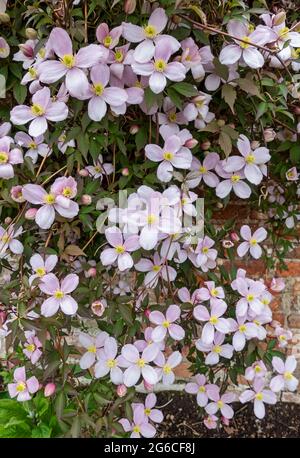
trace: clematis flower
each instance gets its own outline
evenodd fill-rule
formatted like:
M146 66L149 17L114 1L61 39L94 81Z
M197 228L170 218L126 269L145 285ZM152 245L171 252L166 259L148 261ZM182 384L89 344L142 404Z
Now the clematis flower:
M6 40L2 37L0 37L0 58L5 58L9 56L10 52L10 48Z
M9 149L12 141L10 137L5 136L0 139L0 178L9 179L14 177L14 170L13 165L23 163L23 156L21 150L18 148Z
M131 432L130 438L141 438L139 437L151 438L155 436L156 432L155 428L148 422L148 419L144 412L143 406L138 405L133 411L133 422L130 424L129 420L124 418L119 420L119 422L122 426L125 432Z
M31 107L24 105L20 105L13 108L10 114L12 123L18 125L23 125L30 122L29 129L29 135L35 137L42 135L47 130L48 126L47 121L59 122L66 119L68 115L68 108L64 102L52 102L51 100L49 88L45 87L35 93L32 98L33 103Z
M287 181L298 181L299 177L299 174L296 167L291 167L286 173L286 177Z
M244 22L234 20L230 20L227 25L228 32L231 36L242 39L243 41L234 40L236 44L231 44L224 47L221 52L219 58L220 62L225 65L231 65L242 59L249 67L254 69L261 68L264 64L264 58L261 53L254 45L264 46L274 36L267 27L260 25L252 32L249 25Z
M162 412L158 409L154 409L155 406L157 402L157 398L155 394L151 393L146 396L144 404L140 403L133 403L132 406L134 410L139 406L142 406L144 409L144 413L147 418L155 423L161 423L163 420L163 416Z
M115 385L119 385L123 383L123 373L119 366L117 355L117 342L113 337L108 337L105 341L103 349L99 352L98 356L98 360L95 366L95 378L101 378L109 374L111 380Z
M136 385L139 380L141 376L145 381L151 385L157 384L158 378L157 374L155 370L149 363L153 362L157 356L159 350L158 346L153 344L148 346L143 350L141 354L135 346L131 344L126 344L122 349L121 354L122 356L119 360L119 365L122 367L126 367L124 374L123 383L128 387Z
M67 315L73 315L76 313L78 306L77 302L69 294L76 289L78 285L79 281L78 275L74 274L69 274L60 282L54 274L50 273L43 277L39 285L40 290L51 297L44 301L41 307L41 314L46 317L52 316L60 309Z
M290 391L295 391L297 388L299 382L293 374L296 368L297 363L295 357L292 355L288 356L285 362L280 358L276 356L272 358L272 365L275 371L279 374L271 379L270 383L270 387L273 392L278 392L286 388Z
M25 366L15 369L14 374L14 379L15 383L8 383L8 390L11 398L17 397L18 401L22 402L30 400L32 396L31 395L37 392L39 388L39 383L36 377L31 377L27 380L26 377Z
M188 121L193 121L197 119L202 120L203 122L207 121L209 113L209 104L212 100L212 96L203 92L199 91L198 95L192 98L191 102L186 105L183 111L184 115Z
M68 141L66 141L67 137L64 131L58 138L57 146L60 151L64 154L67 150L68 147L72 147L75 148L76 144L74 139L72 139Z
M105 230L105 234L106 238L109 243L113 248L108 248L103 251L100 256L101 261L104 266L110 265L117 261L118 267L121 272L132 267L134 263L132 258L129 253L137 250L140 248L139 239L138 235L131 235L124 239L121 230L115 226Z
M210 46L204 46L200 48L196 45L195 41L190 37L185 39L181 43L182 54L178 60L188 69L186 70L191 70L193 77L196 81L201 81L205 75L205 71L204 66L212 62L214 57L211 52Z
M54 221L55 217L55 210L62 216L66 218L72 218L78 214L79 210L78 204L67 197L59 195L55 195L51 187L50 193L47 193L41 186L33 184L28 184L23 187L23 197L29 202L36 205L41 205L41 206L36 213L35 220L39 227L43 229L49 229Z
M176 305L170 305L167 310L165 315L161 312L156 310L150 313L149 318L150 322L156 325L152 332L152 338L154 342L158 342L163 341L168 333L172 339L178 341L183 339L185 334L184 329L180 326L174 323L176 321L180 318L181 313L180 308Z
M36 64L29 68L27 73L22 77L21 84L26 86L29 82L29 90L30 94L33 94L39 90L42 89L42 85L40 84L39 77L39 73Z
M30 258L29 262L32 268L35 273L30 276L29 279L29 284L31 285L34 279L37 278L41 279L42 278L53 270L56 265L58 261L58 257L55 255L49 255L45 257L45 259L43 259L43 258L40 254L36 253Z
M259 147L253 150L252 150L250 142L248 138L244 135L240 135L237 142L237 146L242 156L232 156L228 157L223 166L226 172L235 172L242 169L244 174L248 181L254 184L258 185L263 179L263 175L267 175L267 168L265 164L271 159L268 148L263 147Z
M158 94L162 92L166 86L167 80L179 82L185 79L186 70L183 64L176 62L169 62L170 57L174 53L169 37L159 40L155 47L154 56L154 60L146 63L141 63L135 62L131 65L133 70L137 75L148 76L150 89L156 94Z
M262 254L262 250L259 244L260 243L267 238L267 231L262 227L258 228L252 235L250 227L248 225L244 225L241 227L240 234L244 241L237 247L237 252L240 257L243 257L249 250L252 257L256 259L260 258Z
M251 194L251 189L248 184L242 180L245 179L245 175L243 171L238 171L230 173L226 172L223 167L224 163L222 160L223 164L219 163L216 166L216 171L219 176L226 179L218 184L216 188L216 195L220 198L225 198L232 190L240 199L247 199Z
M160 181L164 182L168 182L172 179L173 167L181 169L189 169L191 165L192 160L192 156L191 151L187 148L182 146L180 138L175 135L173 135L167 139L163 148L159 146L154 144L150 144L145 147L145 151L146 157L152 161L157 162L161 162L157 170L157 176Z
M64 206L64 205L68 206L71 201L69 200L75 197L77 193L77 184L76 180L72 177L58 177L54 182L51 187L51 191L56 197L57 202L61 205Z
M4 229L1 225L0 228L0 258L2 258L5 254L8 248L11 252L15 254L22 254L22 253L24 249L23 244L18 240L17 239L18 235L19 237L23 231L23 229L21 225L17 230L14 229L14 225L10 225L7 229Z
M11 124L9 122L5 122L1 124L0 125L0 139L9 135L11 128Z
M205 407L206 412L211 415L213 415L219 411L220 409L222 416L228 419L229 419L233 418L234 414L232 407L228 404L234 402L236 399L236 395L233 393L226 393L221 396L219 390L218 391L211 393L211 397L213 401L213 402L208 403Z
M253 390L249 389L245 390L239 397L240 402L244 404L245 403L254 400L254 413L256 417L260 419L264 418L265 414L265 408L264 403L271 404L276 404L277 401L276 396L271 390L264 389L265 385L265 380L260 378L256 378L253 384Z
M165 281L174 281L177 275L176 271L172 266L166 265L163 261L156 252L153 257L153 262L149 259L143 258L137 263L135 265L135 269L141 272L147 272L147 273L144 279L144 283L147 287L151 288L155 288L158 282L159 278L161 278Z
M173 384L175 380L175 375L173 369L180 364L182 360L182 356L179 351L175 351L166 359L161 351L157 356L155 362L158 368L157 371L158 376L158 380L162 379L162 383L168 385Z
M248 381L252 381L257 378L261 378L266 376L267 372L267 369L263 361L262 360L254 362L249 368L248 366L245 372L245 377Z
M217 250L212 248L215 243L209 236L203 236L205 237L198 240L197 246L195 250L195 254L194 258L195 264L201 267L203 271L207 271L209 268L213 268L216 266ZM193 261L193 256L191 260Z
M93 178L94 179L98 179L99 177L101 181L103 177L103 176L107 176L111 174L111 172L112 174L114 169L112 164L110 163L103 163L103 158L101 154L100 154L97 159L98 160L94 161L94 165L85 167L85 168L88 172Z
M18 132L15 136L15 142L19 145L23 147L28 148L27 152L25 153L25 157L30 157L33 163L36 164L39 155L42 157L49 156L53 152L45 142L44 144L44 136L42 135L35 137L30 137L27 133L23 132Z
M72 42L68 34L64 29L56 27L51 32L49 36L49 42L51 47L60 60L48 60L41 63L38 68L40 81L47 84L55 82L65 76L65 82L66 88L73 97L82 98L88 89L88 82L86 74L84 70L93 67L102 60L106 60L109 54L108 50L104 47L100 45L92 44L84 47L79 50L77 54L73 54L73 49Z
M25 200L23 197L22 191L23 187L19 185L15 186L13 186L10 191L10 195L12 199L16 202L21 203L25 202Z
M127 41L135 43L141 43L135 48L134 55L135 62L145 63L152 59L155 53L155 46L162 39L167 37L174 54L180 47L179 42L174 37L167 35L159 35L167 25L168 18L163 8L156 8L152 13L146 26L142 27L129 23L122 22L123 31L122 34Z
M157 113L158 121L159 125L163 125L167 124L167 125L175 123L180 125L183 124L187 124L187 121L182 111L177 112L177 108L174 104L169 97L165 97L163 103L163 113ZM155 122L155 115L154 117L153 116Z
M201 407L205 407L210 399L214 398L219 388L215 385L211 384L207 384L207 380L205 376L201 374L197 374L194 378L192 382L187 383L185 387L185 391L190 394L194 394L198 395L196 396L197 404Z
M237 278L236 280L237 292L243 297L237 302L236 310L237 316L246 316L249 311L253 311L253 313L257 315L261 313L263 309L263 305L260 298L266 287L261 281L247 280L241 278Z
M220 87L221 83L225 84L227 83L231 83L230 85L234 86L237 84L233 81L239 78L239 73L237 71L237 64L227 66L228 70L228 75L227 79L221 78L217 71L217 70L213 64L210 64L206 66L206 72L209 72L209 74L206 78L204 83L206 90L210 91L214 91L218 89Z
M79 342L81 346L87 350L80 359L79 364L82 369L87 369L93 366L96 361L96 357L100 355L100 351L104 346L106 341L109 337L108 333L104 331L98 333L95 337L89 335L85 333L79 333Z
M111 106L112 111L127 101L128 97L126 91L117 87L107 87L108 83L109 83L110 71L108 66L104 64L97 64L91 70L90 75L92 83L85 92L84 98L90 99L88 105L88 114L91 119L95 121L100 121L105 116L107 109L107 104Z
M225 335L219 332L215 332L214 339L212 343L208 345L206 344L200 339L196 341L196 348L200 351L207 353L205 360L205 364L210 365L214 365L219 362L220 356L231 360L233 353L233 346L229 344L223 344L225 339Z
M122 26L119 26L114 28L110 31L108 26L106 23L102 23L97 27L96 31L96 35L98 42L102 44L105 48L112 49L117 45L122 34Z
M203 422L207 429L215 429L217 428L217 424L218 418L216 415L210 415L205 418L204 418Z
M189 188L195 188L201 183L202 179L206 185L212 188L216 188L220 181L216 174L211 170L214 170L217 163L219 162L220 158L217 153L212 152L207 154L202 164L198 159L194 157L191 164L191 172L187 176L187 181Z
M23 67L24 69L28 69L34 63L35 57L35 49L38 43L38 40L33 40L29 39L23 44L19 45L19 51L13 55L13 60L19 62L23 62Z
M286 330L279 326L275 328L275 335L277 338L279 343L279 347L282 348L286 347L288 343L288 341L292 339L292 333L290 330Z
M202 330L201 339L204 343L208 345L212 343L214 339L215 329L221 333L226 334L229 330L229 326L225 318L221 318L227 308L227 306L224 301L223 303L216 303L212 304L210 313L204 305L198 305L194 308L193 315L198 321L202 321L206 322Z
M232 340L233 347L237 351L242 351L246 344L246 340L249 340L253 338L257 337L257 328L255 324L251 322L247 322L246 316L241 317L237 316L237 322L233 319L229 318L228 321L230 325L230 331L234 333Z
M26 343L24 344L23 353L30 359L31 363L35 365L38 361L40 358L43 352L39 349L42 348L42 344L38 338L35 334L35 331L25 331Z

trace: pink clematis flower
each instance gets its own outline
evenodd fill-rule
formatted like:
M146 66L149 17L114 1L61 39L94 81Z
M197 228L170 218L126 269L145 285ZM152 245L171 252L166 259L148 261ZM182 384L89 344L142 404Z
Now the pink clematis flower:
M20 105L13 108L11 112L11 123L18 125L23 125L30 122L29 129L29 135L35 137L42 135L47 130L48 126L47 121L59 122L66 119L68 115L68 108L64 102L52 102L51 100L49 88L45 87L35 93L32 98L33 103L31 107L24 105Z
M265 45L270 40L270 36L273 36L273 33L270 33L267 27L260 25L252 32L247 23L234 20L229 20L227 27L228 33L234 37L242 39L243 42L235 40L235 44L231 44L224 47L221 52L219 58L220 62L225 65L231 65L242 59L249 67L254 69L261 68L264 64L264 58L260 51L253 45Z
M215 334L215 330L219 331L219 332L224 334L228 333L229 329L229 325L226 319L221 317L225 312L228 306L224 302L220 303L216 303L212 304L210 313L207 308L202 305L197 305L194 309L193 314L195 318L199 321L206 322L203 328L202 332L201 339L205 344L209 345L213 342Z
M73 147L73 149L76 145L75 140L73 139L66 141L67 137L64 131L58 138L57 146L60 151L64 154L67 150L68 147Z
M44 276L52 271L56 265L58 261L58 257L56 255L52 255L46 256L44 260L43 258L40 254L36 253L30 258L29 262L34 272L29 278L29 284L31 285L34 279L38 278L40 279L44 277Z
M62 216L66 218L72 218L78 214L79 210L78 204L65 196L55 194L52 188L50 189L50 193L47 193L41 186L33 184L28 184L23 187L23 197L29 202L36 205L41 205L41 206L36 213L35 220L39 227L43 229L49 229L54 221L55 217L55 210Z
M265 414L265 408L264 403L271 404L276 404L277 401L276 396L271 390L264 389L265 385L265 380L261 378L256 378L253 384L253 390L249 389L245 390L240 396L239 399L241 403L245 403L254 400L254 413L256 417L260 419L264 418Z
M28 69L28 71L24 76L21 81L22 86L23 85L27 85L29 82L29 90L30 94L33 94L39 90L43 88L39 81L39 73L36 64L34 65Z
M163 261L156 252L153 257L153 262L149 259L143 258L135 265L135 269L141 272L147 272L147 273L144 279L144 283L147 287L151 288L155 288L158 282L159 278L161 278L166 281L174 281L177 275L176 270L172 267L163 263Z
M12 139L7 136L3 136L5 137L0 138L0 178L9 179L14 177L14 170L13 165L23 163L23 156L21 150L17 148L10 149L10 144L12 143Z
M235 172L242 169L244 174L248 181L254 184L258 185L263 179L263 175L267 175L267 168L265 164L271 159L268 148L263 147L259 147L253 150L252 150L250 142L248 138L244 135L240 135L237 142L237 146L242 156L230 156L224 163L223 167L226 172Z
M27 340L24 346L23 353L30 359L31 363L35 365L41 356L43 352L39 349L42 348L42 344L38 338L35 334L35 331L25 331L25 336Z
M192 263L194 259L196 265L200 266L205 273L207 270L216 266L217 250L211 247L216 243L209 237L204 235L204 238L199 238L197 246L195 250L195 254L192 258Z
M288 341L292 339L292 333L290 330L286 330L279 326L277 326L275 330L275 335L277 338L279 343L279 347L282 348L286 347L288 343Z
M85 167L85 168L88 172L93 178L94 179L98 179L99 177L101 181L104 175L106 177L112 173L114 169L112 164L110 163L103 163L103 159L102 155L99 155L96 161L94 161L94 165Z
M38 68L40 81L47 84L55 82L65 76L65 84L67 89L72 96L80 98L84 95L88 88L88 82L86 74L84 70L94 66L102 60L107 60L109 52L104 46L92 44L82 48L74 56L72 42L68 34L64 29L55 27L51 32L49 38L49 42L51 47L60 60L48 60L40 64Z
M216 153L212 152L207 154L202 164L197 158L193 158L191 165L191 172L187 177L187 181L190 188L195 188L201 183L202 179L204 183L208 186L212 188L216 188L219 183L219 179L215 173L211 170L214 170L216 165L220 160L220 156Z
M252 257L256 259L260 258L262 254L262 250L259 244L260 243L267 238L267 230L262 227L258 228L252 235L250 227L247 225L243 225L240 230L240 234L244 241L238 246L237 250L238 256L243 257L249 250Z
M233 191L238 197L242 199L246 199L250 197L251 193L251 189L248 184L243 181L245 179L245 175L242 170L234 172L229 173L224 170L224 160L223 163L218 163L216 166L216 171L221 178L226 178L218 184L216 188L216 194L219 198L223 199Z
M139 405L133 410L133 422L130 424L129 420L124 418L119 420L119 423L122 425L125 432L131 432L130 438L141 438L139 437L151 438L155 436L156 432L155 428L148 422L148 419L144 412L143 406Z
M23 67L24 69L28 69L34 63L35 57L35 49L38 43L38 40L30 40L32 39L28 40L23 44L19 45L19 50L18 52L14 54L13 60L19 62L23 62Z
M81 346L87 350L80 359L79 364L82 369L87 369L93 366L96 361L96 357L100 355L100 351L104 346L106 341L109 337L108 333L103 331L98 333L96 337L93 337L85 333L79 333L79 342Z
M27 133L23 132L18 132L15 136L15 142L19 145L23 147L28 148L27 152L25 153L25 157L30 157L33 163L36 164L39 155L42 157L49 156L52 151L46 143L44 143L44 136L42 135L35 137L30 137Z
M211 344L207 345L200 339L196 341L196 348L200 351L207 353L205 360L205 364L210 365L214 365L219 362L220 356L231 360L233 353L233 346L229 344L223 344L225 339L225 335L221 333L216 332L214 336L214 340Z
M246 316L249 311L251 311L256 315L260 314L263 310L263 305L264 305L261 301L261 296L264 292L266 288L264 284L260 281L255 281L250 279L246 280L242 278L237 278L236 280L237 292L243 297L237 302L236 310L237 316Z
M210 46L204 46L200 48L196 45L195 41L190 37L181 42L182 54L178 60L188 69L186 70L191 70L193 77L196 81L201 81L205 75L205 71L204 66L212 62L214 57L211 52Z
M119 366L117 355L117 342L113 337L108 337L105 341L103 349L99 352L98 356L98 360L95 366L95 378L101 378L109 374L111 380L115 385L119 385L123 383L123 373Z
M246 322L246 316L241 317L237 316L237 322L233 319L229 318L228 320L230 325L230 331L234 332L233 336L232 341L233 346L236 351L242 351L246 344L246 340L249 340L253 338L257 337L257 328L255 324L251 322Z
M201 374L197 374L194 378L194 381L186 384L185 389L186 393L195 394L197 395L196 401L197 399L197 404L201 407L205 407L210 399L212 400L216 395L219 389L216 385L211 384L207 384L207 381L205 376Z
M295 357L292 355L288 356L285 362L279 357L273 357L272 361L272 365L275 371L279 374L271 379L270 383L270 387L273 392L278 392L286 388L290 391L295 391L297 388L299 382L293 374L296 368L297 363Z
M5 254L8 248L11 252L15 254L22 254L22 253L24 249L23 245L17 238L23 231L22 225L21 227L20 227L16 230L14 229L14 225L10 225L7 229L4 229L1 225L0 228L0 258L2 258Z
M123 36L127 41L137 43L142 42L135 48L134 55L135 62L145 63L152 59L155 53L155 45L162 39L167 37L174 53L180 48L179 42L171 36L167 35L159 35L163 30L167 24L168 18L165 12L162 8L157 8L152 13L146 26L142 27L129 23L122 22L123 32Z
M175 375L173 369L180 364L182 360L182 356L179 351L175 351L166 359L162 352L158 354L155 360L156 365L158 366L157 371L158 376L158 380L162 379L162 383L166 385L174 384L175 379Z
M165 124L169 125L174 123L179 125L183 124L187 124L187 120L184 116L182 111L177 112L177 108L173 103L169 97L165 97L163 103L163 113L157 113L158 119L158 123L161 125L165 125ZM155 115L154 118L154 123L155 121Z
M5 123L0 124L0 139L9 135L11 128L11 123L7 122L3 122Z
M137 348L131 344L126 344L122 349L121 354L123 356L119 358L119 365L126 368L124 375L123 383L128 387L136 385L139 380L141 376L145 381L151 385L157 384L158 379L157 373L154 368L148 364L155 360L159 351L158 346L153 344L148 346L143 350L141 355Z
M204 419L203 422L207 429L215 429L217 428L217 424L218 418L216 415L210 415Z
M6 40L2 37L0 37L0 58L6 58L8 57L10 52L10 48Z
M119 26L114 28L110 31L108 26L106 23L102 23L97 27L96 31L96 35L98 42L102 44L105 48L112 49L117 45L122 34L122 26Z
M211 415L213 415L220 410L222 415L226 418L229 419L233 418L234 414L232 407L228 404L234 402L236 399L236 395L233 393L226 393L221 396L219 390L210 395L213 401L214 402L210 402L205 408L206 412Z
M149 83L150 88L156 95L162 92L166 86L167 80L179 82L185 80L186 70L183 64L176 62L169 62L169 60L174 51L168 37L160 40L155 47L154 56L154 60L146 63L133 62L132 67L133 71L138 75L147 76L149 77Z
M60 282L54 274L50 273L45 275L39 285L40 290L51 297L44 301L41 307L41 312L43 316L48 317L52 316L61 308L62 312L68 315L74 315L78 308L78 304L69 294L77 288L79 281L78 275L74 274L69 274Z
M91 70L90 75L92 83L86 91L84 98L90 99L88 105L88 113L90 118L95 121L100 121L105 115L107 111L107 104L109 104L113 112L119 106L124 104L128 98L127 93L125 90L118 87L107 87L108 83L109 83L110 73L109 67L105 64L97 64Z
M161 411L157 409L154 409L155 406L157 402L157 398L155 394L151 393L146 396L145 400L145 404L139 403L133 403L132 406L134 410L137 406L142 406L144 409L144 413L147 418L152 421L156 423L161 423L163 420L163 415Z
M189 169L191 165L192 159L192 155L191 151L187 148L182 146L180 138L176 135L172 135L167 139L163 148L157 145L153 144L149 144L145 147L145 151L146 157L152 161L157 162L161 162L157 170L157 176L160 181L164 182L168 182L172 179L173 167L181 169Z
M185 335L184 329L180 326L174 323L176 321L180 318L181 313L180 308L176 305L170 305L167 310L165 315L159 311L154 311L150 313L149 318L150 322L156 325L152 333L152 338L154 342L159 342L165 339L168 332L170 336L174 340L178 341L183 339Z
M8 383L8 389L11 399L17 396L17 400L21 402L27 401L31 399L31 395L37 392L39 388L39 383L36 377L33 376L26 380L25 366L15 369L14 373L14 377L15 383Z
M108 242L114 248L108 248L103 251L100 256L101 261L104 266L110 265L117 261L118 267L120 271L125 271L123 270L130 269L133 265L133 259L129 253L137 250L140 248L139 239L138 235L131 235L124 239L121 230L115 226L105 230L105 234Z
M252 381L257 378L261 378L266 376L267 372L267 369L263 361L262 360L254 362L249 368L248 366L245 372L245 377L248 381Z

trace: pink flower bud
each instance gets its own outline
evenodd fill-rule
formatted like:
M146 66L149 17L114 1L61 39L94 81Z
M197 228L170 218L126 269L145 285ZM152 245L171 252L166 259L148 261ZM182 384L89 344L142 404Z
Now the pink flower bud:
M287 181L297 181L299 176L298 172L296 167L291 167L286 173L286 177Z
M237 233L236 232L232 232L231 231L230 236L232 240L232 241L237 242L240 240L240 239Z
M192 138L192 139L187 140L184 145L186 147L190 149L195 148L193 147L197 146L198 142L196 139Z
M124 12L127 14L131 14L135 11L136 7L136 0L125 0L124 7Z
M54 394L56 390L56 385L53 383L48 383L45 387L44 392L44 396L47 397L48 397Z
M266 128L268 129L265 129L263 133L265 142L270 142L274 140L276 136L276 132L271 128Z
M24 216L25 216L25 219L30 220L34 220L37 212L37 209L35 208L31 208L27 210Z
M251 148L254 150L260 147L260 143L257 141L252 141L251 144Z
M210 141L207 140L202 143L201 144L201 148L204 152L205 151L209 149L211 145Z
M124 176L128 176L129 174L129 170L126 166L126 168L123 168L122 171L122 175Z
M13 186L10 191L11 198L16 202L21 203L25 201L25 200L22 194L22 186L18 185L17 186Z
M132 125L129 130L130 134L135 135L139 130L139 126L137 125Z
M147 308L144 312L144 315L148 318L149 318L151 311L148 309Z
M92 278L96 276L97 275L97 271L95 267L91 267L91 269L90 267L86 273L87 278Z
M117 386L117 393L119 397L124 397L126 395L127 391L127 387L123 384Z
M5 322L7 318L7 314L5 310L0 310L0 326L2 326Z
M81 199L81 203L84 205L90 205L92 201L92 199L90 195L86 194L82 195Z
M230 422L229 419L228 419L223 416L221 418L222 422L225 426L229 426Z
M12 218L10 217L6 217L4 221L5 224L8 225L12 222Z
M152 391L154 386L155 385L153 385L149 383L144 380L143 385L144 383L144 388L148 391Z
M87 177L89 175L88 170L84 169L80 169L82 170L79 170L78 174L83 177Z
M107 305L106 300L104 299L100 300L97 300L92 303L91 308L93 312L93 313L99 317L101 317L103 314Z

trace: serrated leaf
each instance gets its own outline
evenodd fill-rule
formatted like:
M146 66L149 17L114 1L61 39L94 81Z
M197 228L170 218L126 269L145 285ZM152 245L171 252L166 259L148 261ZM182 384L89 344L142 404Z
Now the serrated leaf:
M186 97L193 97L198 95L198 91L196 87L191 84L183 82L178 83L174 84L171 87L177 91L180 94Z
M255 83L255 82L247 78L240 78L236 80L237 83L242 90L247 93L254 96L261 97L261 95L259 89Z
M73 244L69 245L65 248L64 253L71 256L86 256L86 255L82 249L79 246L75 245L71 245Z
M218 142L220 146L224 152L226 157L228 157L230 154L232 150L232 144L230 136L225 132L223 131L221 131Z
M227 85L223 85L222 90L222 97L229 106L233 114L235 114L234 105L236 100L237 94L235 89L229 84L225 84Z

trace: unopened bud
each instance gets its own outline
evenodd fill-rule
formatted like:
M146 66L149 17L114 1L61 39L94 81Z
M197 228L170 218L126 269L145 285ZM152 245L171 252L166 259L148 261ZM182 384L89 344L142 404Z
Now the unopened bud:
M176 15L173 15L171 18L171 19L173 23L178 25L179 24L181 23L181 19L180 16Z
M265 129L263 133L265 142L270 142L274 140L276 136L276 132L271 128L266 128L268 129Z
M144 312L144 315L148 318L149 318L151 311L148 309L147 308Z
M135 11L136 7L136 0L125 0L124 7L124 12L127 14L131 14Z
M232 240L236 242L238 242L240 239L237 233L235 232L231 232L230 234L231 240Z
M97 300L92 303L91 308L93 312L96 316L101 317L103 314L105 310L106 306L107 305L105 300Z
M90 195L86 194L82 195L81 199L81 203L84 205L90 205L92 201L92 199Z
M208 140L207 140L201 143L201 149L205 151L209 149L211 145L211 142Z
M117 393L119 397L124 397L126 395L127 391L127 387L123 384L117 386Z
M25 219L30 220L34 220L37 212L37 209L35 208L31 208L27 210L24 216L25 216Z
M95 267L91 267L91 269L90 267L86 273L87 278L92 278L96 276L97 275L97 271Z
M87 177L89 174L88 170L84 169L80 169L82 170L79 170L78 174L83 177Z
M0 13L0 23L8 23L10 22L10 18L8 14L6 13Z
M4 221L5 224L8 225L12 222L12 218L10 217L6 217Z
M26 28L25 33L26 37L29 39L36 39L37 35L37 31L35 29L31 28Z
M132 125L129 130L130 134L135 135L139 130L139 126L137 125Z
M282 11L277 14L276 15L274 19L274 25L277 26L283 23L284 21L285 23L286 17L286 13L283 11Z
M48 383L45 387L44 392L44 396L47 397L48 397L54 394L56 390L56 385L53 383Z
M296 106L293 108L294 114L299 115L300 115L300 106Z
M196 145L197 147L198 141L196 139L192 138L192 139L187 140L184 145L186 147L190 149L193 149Z
M122 171L122 175L124 176L128 176L129 174L129 170L126 166L126 168L123 168Z

